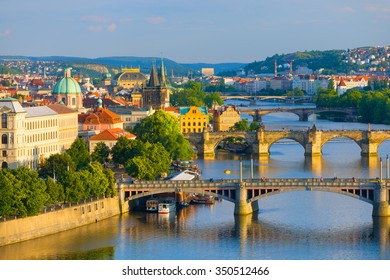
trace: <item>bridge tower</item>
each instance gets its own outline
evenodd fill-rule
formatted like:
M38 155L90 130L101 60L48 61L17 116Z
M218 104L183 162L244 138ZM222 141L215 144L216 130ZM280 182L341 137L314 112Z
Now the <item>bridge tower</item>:
M236 198L234 211L234 215L248 215L253 213L254 212L259 210L258 201L248 202L248 192L246 188L245 187L245 182L243 182L242 177L242 161L240 161L240 178L236 188Z
M388 188L387 184L390 184L386 181L380 180L377 184L375 188L374 194L374 198L373 211L372 216L377 217L386 217L390 216L390 211L388 194L389 194Z

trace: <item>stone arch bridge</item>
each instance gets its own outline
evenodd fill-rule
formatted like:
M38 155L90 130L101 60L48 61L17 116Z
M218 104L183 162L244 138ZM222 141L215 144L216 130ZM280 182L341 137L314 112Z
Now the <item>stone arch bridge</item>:
M353 122L358 120L358 108L288 108L278 107L280 108L268 109L240 109L240 113L245 113L251 115L254 121L261 122L262 120L262 116L273 113L278 112L285 112L292 113L298 116L299 121L307 121L310 115L322 113L327 112L332 112L339 113L343 115L344 121L349 121Z
M326 143L335 138L344 137L351 139L360 147L362 156L378 156L378 148L385 140L390 139L390 130L318 130L314 127L306 130L298 130L268 131L261 128L257 131L212 132L206 131L202 133L188 133L183 136L190 142L192 146L196 148L198 155L204 156L210 158L214 157L216 149L220 142L229 137L233 137L245 139L248 145L246 152L252 154L263 156L269 156L270 152L270 147L279 140L286 139L292 139L299 143L304 149L304 155L313 157L322 155L322 148Z
M175 193L179 192L194 193L200 193L209 195L229 201L235 204L234 214L241 215L246 215L258 210L258 200L265 197L282 193L296 191L321 191L332 192L352 197L374 205L372 215L380 217L385 216L390 216L389 198L390 196L390 179L375 180L367 179L342 179L292 178L273 178L265 180L260 179L230 180L203 180L181 181L164 180L156 181L143 181L129 182L123 181L119 183L119 191L122 202L129 202L140 198L163 193Z

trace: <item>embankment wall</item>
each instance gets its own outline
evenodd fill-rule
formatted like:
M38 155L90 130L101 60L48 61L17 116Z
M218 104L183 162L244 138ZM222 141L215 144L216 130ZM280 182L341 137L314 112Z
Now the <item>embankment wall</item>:
M0 246L11 244L36 238L79 227L85 225L97 222L101 220L115 216L129 211L127 203L121 203L118 197L106 198L69 207L61 210L45 213L35 216L18 219L10 220L4 222L0 222Z

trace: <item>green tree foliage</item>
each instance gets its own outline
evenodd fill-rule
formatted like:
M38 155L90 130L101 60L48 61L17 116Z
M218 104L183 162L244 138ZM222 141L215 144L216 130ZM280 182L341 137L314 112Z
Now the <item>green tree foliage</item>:
M334 90L320 89L319 93L314 97L317 107L343 107L358 108L361 119L364 122L390 124L390 89L387 88L375 91L370 89L369 91L358 89L351 89L339 97Z
M53 204L64 201L65 197L64 190L63 186L59 183L54 181L53 179L49 177L49 178L46 179L46 191L49 196L49 198L47 202L47 204Z
M304 96L304 91L302 90L298 87L294 88L292 91L288 91L287 93L287 96Z
M0 216L15 215L22 217L30 216L38 214L42 208L49 200L49 196L46 191L46 185L44 181L38 177L38 173L36 171L32 171L27 167L21 167L13 170L7 169L0 170Z
M63 184L64 189L65 193L65 200L68 202L77 202L83 199L87 198L85 189L86 189L83 179L84 176L79 173L81 172L68 171L70 172L67 172L64 180L62 184Z
M39 176L44 178L48 178L50 177L59 181L60 182L62 182L68 171L75 171L75 165L72 159L68 153L64 153L62 154L54 154L50 156L40 164L39 171Z
M161 143L169 153L172 159L188 159L192 158L193 152L188 141L182 136L179 127L179 123L177 119L171 115L166 113L162 110L158 110L152 115L144 119L133 128L133 133L137 135L137 139L143 142L149 142L153 144L157 143ZM114 159L114 153L113 156Z
M22 193L21 186L21 182L15 178L15 176L11 173L9 169L1 169L0 172L0 216L5 217L11 214L19 214L23 216L27 216L27 211L22 203L22 199L26 196Z
M249 121L247 119L243 119L233 125L230 129L230 131L248 131L249 129Z
M31 171L28 167L24 166L13 170L11 172L20 183L18 185L22 194L21 202L22 202L26 211L26 215L30 216L39 214L42 208L49 200L49 196L46 191L46 186L45 181L38 177L38 172L34 171ZM21 213L22 215L25 213Z
M171 161L171 157L166 147L159 142L155 143L143 142L140 140L131 140L124 137L119 139L112 149L113 162L125 165L126 171L128 174L135 178L144 179L154 179L163 173L168 172ZM141 163L144 158L145 162Z
M105 193L105 197L114 197L116 194L117 196L117 191L115 187L115 180L114 173L111 169L105 168L104 167L103 172L104 174L107 179L108 183L108 186Z
M206 104L210 109L215 102L220 105L224 104L218 92L214 92L207 94L202 90L202 84L199 82L190 81L185 85L183 89L177 90L171 95L170 99L173 106L205 106Z
M250 124L249 129L251 131L257 131L260 127L260 123L256 122L258 121L254 121Z
M126 172L131 176L134 178L141 179L152 180L156 178L156 175L153 168L153 164L149 159L148 157L144 156L138 156L129 160L126 164Z
M76 166L76 170L80 170L88 165L91 160L90 154L88 149L88 145L84 139L82 138L78 138L73 142L71 146L71 147L65 152L69 154Z
M211 92L213 93L206 94L204 101L206 106L209 108L212 108L213 106L213 104L218 104L220 107L223 103L223 99L222 101L220 93L215 92Z
M100 143L97 143L91 155L91 157L92 161L96 161L102 164L109 162L109 156L111 151L110 150L108 146L103 142L98 142Z

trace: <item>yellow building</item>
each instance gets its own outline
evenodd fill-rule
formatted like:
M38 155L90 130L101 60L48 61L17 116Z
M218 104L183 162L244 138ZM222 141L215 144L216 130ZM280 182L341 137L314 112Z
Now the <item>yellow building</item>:
M223 106L214 111L213 116L213 130L216 131L227 131L236 123L240 121L240 113L236 108L235 106Z
M189 133L194 132L198 133L202 132L208 128L209 124L209 118L207 110L208 109L204 106L200 107L193 106L189 107L181 107L180 110L180 131L183 133Z
M64 105L57 104L51 107L47 106L29 107L23 108L16 99L8 98L0 99L0 105L1 125L0 129L1 139L1 155L0 153L1 168L15 168L26 165L33 169L37 169L41 160L48 157L53 154L60 153L69 148L72 143L77 139L78 131L77 120L78 112L69 108Z

